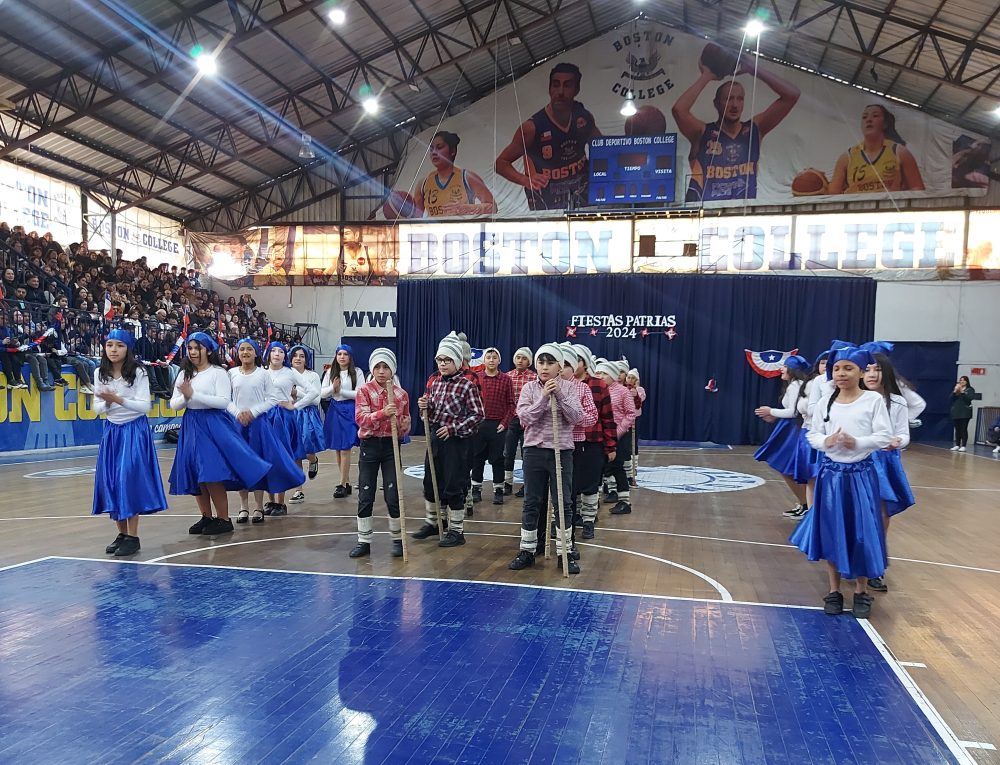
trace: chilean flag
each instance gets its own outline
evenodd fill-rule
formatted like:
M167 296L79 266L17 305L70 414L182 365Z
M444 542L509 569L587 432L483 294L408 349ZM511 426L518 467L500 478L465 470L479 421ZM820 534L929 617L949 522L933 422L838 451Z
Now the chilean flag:
M748 363L758 375L768 378L779 377L783 366L788 357L798 353L798 348L784 352L775 350L757 351L745 349L745 355Z
M111 321L114 317L114 309L110 297L110 293L106 291L104 299L103 312L104 319L107 321Z

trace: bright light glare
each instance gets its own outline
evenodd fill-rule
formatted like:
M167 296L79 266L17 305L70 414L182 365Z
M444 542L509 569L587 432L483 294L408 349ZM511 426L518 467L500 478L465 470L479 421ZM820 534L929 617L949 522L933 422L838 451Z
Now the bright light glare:
M1000 105L998 105L994 110L994 114L996 117L1000 118Z
M637 111L636 105L632 99L627 99L624 103L620 110L620 114L623 116L628 117L635 115Z
M765 29L764 25L759 20L752 20L745 26L745 31L748 37L753 38L757 38Z
M328 16L331 23L335 25L340 25L346 22L346 12L340 8L334 8L329 11Z
M210 76L217 74L217 65L215 57L210 54L204 53L197 56L195 60L197 66L199 70L203 75Z
M362 102L362 105L366 113L371 114L375 114L379 108L378 99L373 96L365 98Z

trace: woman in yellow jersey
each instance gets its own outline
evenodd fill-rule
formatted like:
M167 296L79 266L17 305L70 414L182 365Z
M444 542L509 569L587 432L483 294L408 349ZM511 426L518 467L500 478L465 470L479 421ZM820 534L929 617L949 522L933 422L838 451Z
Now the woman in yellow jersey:
M416 216L441 217L471 215L487 215L497 212L497 206L492 194L478 174L456 167L454 163L460 139L458 135L447 131L440 131L434 135L429 147L430 159L436 170L430 174L417 191L414 200L417 211Z
M894 115L881 105L869 105L863 110L861 122L863 140L850 148L838 158L829 190L831 194L853 194L923 190L925 186L915 159L896 130Z

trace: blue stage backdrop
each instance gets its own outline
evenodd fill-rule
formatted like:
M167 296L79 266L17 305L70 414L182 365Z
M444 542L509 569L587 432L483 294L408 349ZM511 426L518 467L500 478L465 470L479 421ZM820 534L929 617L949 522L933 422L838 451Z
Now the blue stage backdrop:
M873 339L876 281L860 277L611 274L578 276L506 277L401 281L398 288L398 341L401 380L414 404L431 371L438 340L452 330L465 331L474 347L498 346L504 354L502 369L510 369L512 351L525 344L535 350L542 342L569 340L587 345L599 356L618 358L624 354L639 371L648 396L639 428L640 439L706 441L735 444L762 442L772 427L752 415L755 406L778 404L781 381L762 377L749 366L743 349L757 351L798 349L811 359L835 338L862 342ZM718 393L705 390L710 378L716 381Z

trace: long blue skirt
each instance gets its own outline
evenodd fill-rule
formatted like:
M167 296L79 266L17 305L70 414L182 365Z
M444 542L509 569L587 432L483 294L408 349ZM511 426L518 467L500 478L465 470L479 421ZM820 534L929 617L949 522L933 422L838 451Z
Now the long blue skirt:
M790 542L799 548L811 561L824 560L833 564L843 577L848 578L883 576L886 565L885 533L881 515L878 476L871 456L857 463L836 463L824 455L814 488L814 505L790 536Z
M174 462L169 478L170 495L201 495L201 483L223 483L228 492L256 486L268 472L271 464L256 455L241 435L240 426L230 413L221 409L186 409L183 416Z
M305 459L307 454L316 454L326 449L326 440L318 406L311 406L294 411L298 438L296 445L295 457L299 460Z
M113 521L123 521L136 515L155 513L167 508L154 442L147 417L142 416L123 424L105 422L97 459L92 514L109 513Z
M892 516L897 515L915 504L915 500L901 461L901 451L895 450L877 451L872 454L879 480L880 496L886 507L887 515Z
M816 478L820 466L822 454L810 445L807 437L808 431L808 427L800 427L799 431L800 453L804 462L804 469L808 472L809 480Z
M276 436L272 420L268 413L252 420L249 426L241 426L241 432L244 440L248 443L255 454L269 463L270 468L262 480L249 488L253 490L262 490L271 493L285 492L304 483L305 477L297 461L289 451L287 443L283 438Z
M333 399L327 411L324 429L327 450L346 451L359 445L358 434L358 427L355 420L355 401L351 400L339 401Z
M778 419L769 437L753 455L756 460L763 461L780 474L793 478L797 483L806 484L813 475L813 470L809 464L808 443L802 440L801 428L797 418Z

